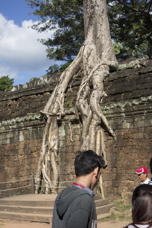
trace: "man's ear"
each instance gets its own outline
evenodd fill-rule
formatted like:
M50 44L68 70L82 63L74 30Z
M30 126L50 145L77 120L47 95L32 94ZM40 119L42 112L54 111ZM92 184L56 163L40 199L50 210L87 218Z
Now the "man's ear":
M93 172L93 173L97 178L99 171L99 167L96 167Z

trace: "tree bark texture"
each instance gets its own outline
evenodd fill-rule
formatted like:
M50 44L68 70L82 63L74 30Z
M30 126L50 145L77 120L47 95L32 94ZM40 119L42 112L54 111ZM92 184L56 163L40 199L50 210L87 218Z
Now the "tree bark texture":
M110 33L107 11L106 0L84 0L84 18L85 40L77 56L71 64L61 75L59 82L54 90L43 111L43 114L46 115L47 119L46 125L44 130L42 146L40 156L36 178L36 194L41 187L41 183L45 182L45 192L53 191L57 189L59 168L58 159L58 135L57 118L64 114L64 99L67 88L73 77L82 68L84 73L81 84L77 93L76 106L82 122L82 135L81 150L90 149L94 150L99 154L103 156L106 163L106 155L104 141L104 131L107 131L111 136L116 137L101 109L102 99L106 96L103 83L105 78L109 75L110 68L117 68L117 61L114 54ZM101 191L104 199L103 186L100 180Z

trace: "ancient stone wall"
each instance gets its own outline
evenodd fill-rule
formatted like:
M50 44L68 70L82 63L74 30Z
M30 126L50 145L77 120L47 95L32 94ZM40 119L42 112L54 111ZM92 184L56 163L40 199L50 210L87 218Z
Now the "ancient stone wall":
M103 172L103 179L105 195L109 197L113 195L127 198L137 184L137 178L134 172L137 166L142 165L149 166L149 161L152 156L151 148L152 146L152 92L152 61L149 61L146 67L145 66L135 69L130 68L111 73L109 77L105 80L105 90L108 96L104 98L102 108L103 111L116 134L116 141L105 132L104 142L105 141L108 162L108 167ZM54 87L53 81L49 82L44 85L39 85L36 87L23 88L17 91L1 94L0 99L0 158L1 162L0 169L1 173L0 178L0 196L33 192L34 186L34 178L38 161L41 146L43 130L45 123L43 116L39 113L44 107ZM74 174L73 167L73 161L76 151L79 150L80 142L80 121L75 113L74 106L75 96L79 83L78 77L69 89L66 98L66 111L67 115L58 122L59 126L59 134L60 138L58 155L60 163L59 169L60 175L60 181L59 188L61 188L69 183L72 179Z
M138 69L128 69L121 71L116 72L110 75L109 79L105 83L105 88L107 89L108 97L104 100L104 104L103 108L105 114L109 120L116 134L117 139L114 141L108 137L106 137L107 152L108 156L109 164L108 168L105 171L106 175L104 176L105 180L105 184L107 187L107 193L111 193L113 190L114 195L119 195L123 197L123 198L127 198L138 183L138 178L135 174L135 169L139 166L143 165L149 168L149 163L152 156L152 79L152 61L149 61L147 67L142 67ZM110 188L107 186L110 185Z
M1 118L0 127L0 158L1 162L0 169L1 173L0 178L0 196L5 196L15 194L28 193L33 192L34 184L34 178L35 172L37 165L39 153L41 146L42 137L44 124L44 121L41 117L39 112L43 107L45 103L50 95L50 92L48 92L47 88L40 87L36 89L33 88L11 92L5 94L1 94L0 101L0 120Z

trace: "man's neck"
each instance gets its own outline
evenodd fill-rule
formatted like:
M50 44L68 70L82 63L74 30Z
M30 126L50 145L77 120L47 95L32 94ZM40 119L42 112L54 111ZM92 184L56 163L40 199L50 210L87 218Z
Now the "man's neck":
M87 176L80 176L82 177L78 177L76 178L76 182L77 182L86 187L90 188L91 187L90 178Z

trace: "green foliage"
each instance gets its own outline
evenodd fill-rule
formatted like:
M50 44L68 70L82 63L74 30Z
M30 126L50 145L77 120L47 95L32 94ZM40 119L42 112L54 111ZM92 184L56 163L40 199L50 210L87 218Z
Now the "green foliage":
M121 52L123 48L121 44L119 43L115 43L115 41L113 45L114 47L114 51L116 55L119 55Z
M78 52L80 47L84 40L83 21L83 0L54 0L50 1L34 0L26 0L30 5L31 7L35 8L34 14L41 17L41 23L34 27L40 31L50 30L55 29L54 37L47 40L41 40L47 47L47 54L48 58L58 60L62 60L71 61L75 55L76 56Z
M111 33L112 37L116 42L121 44L122 48L118 56L122 57L125 56L139 56L148 55L151 59L152 55L152 1L150 0L108 0L109 13L109 17L111 26Z
M69 62L77 55L78 51L84 40L83 6L83 0L26 0L29 4L35 11L33 13L41 18L41 22L36 26L34 28L40 31L51 30L55 29L54 37L47 40L42 40L43 44L47 46L47 54L48 58L56 60L63 60ZM117 57L124 58L133 56L137 57L145 55L152 57L152 0L107 0L108 6L108 10L111 33L112 38L114 41L114 49ZM47 72L56 72L60 71L60 66L54 65L49 68Z
M9 76L1 76L0 79L0 91L7 91L11 89L13 87L14 79L9 78Z
M56 73L59 73L60 71L60 73L64 71L70 64L72 61L68 61L68 62L62 65L60 65L54 64L49 67L47 71L47 73L48 75Z
M48 68L47 73L48 75L60 72L60 66L56 65L58 64L54 64L52 65Z

